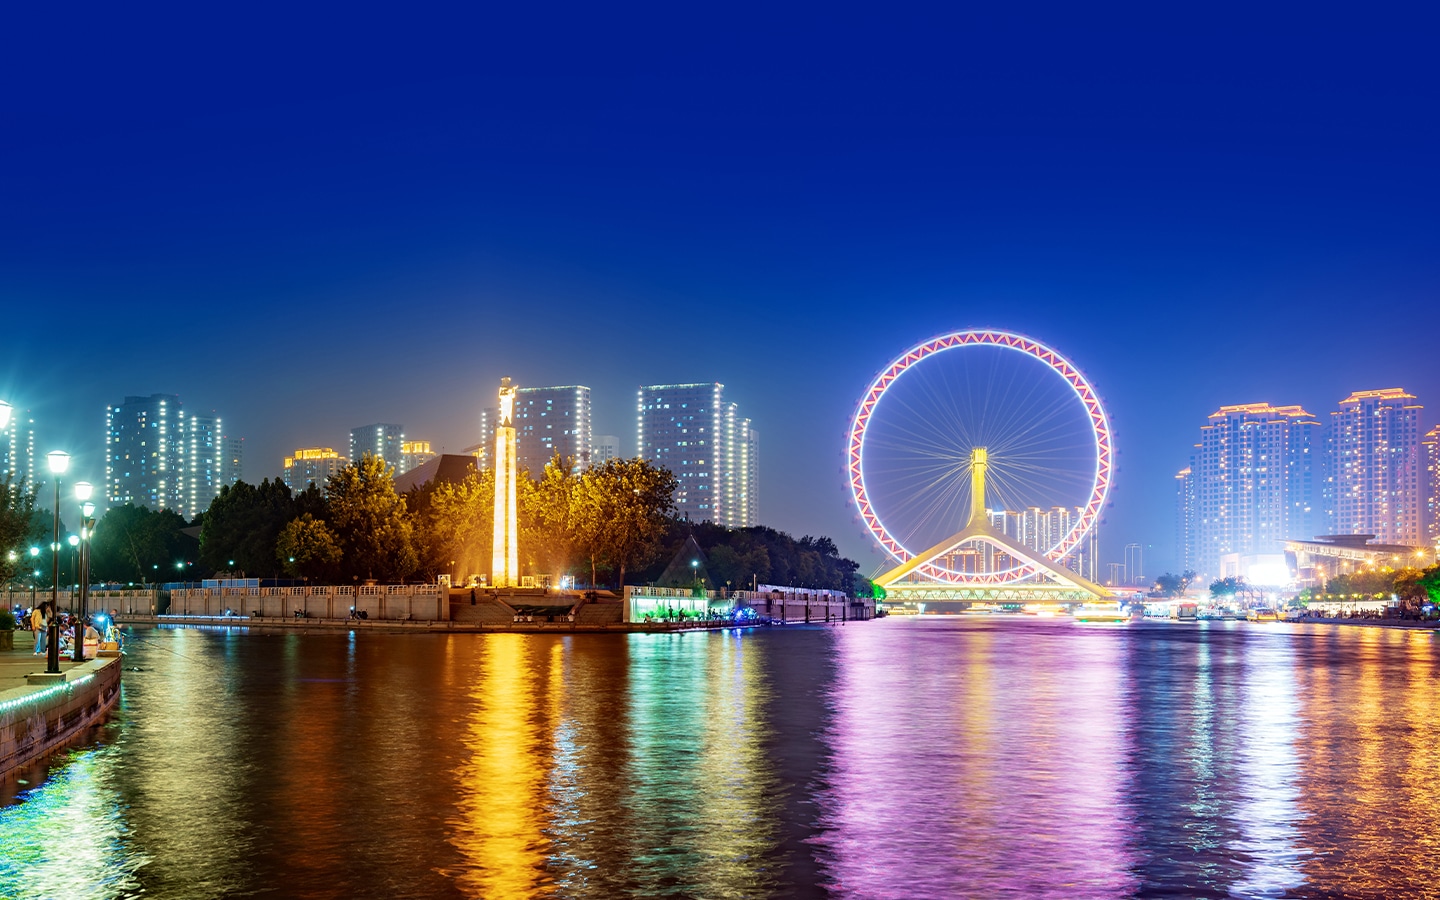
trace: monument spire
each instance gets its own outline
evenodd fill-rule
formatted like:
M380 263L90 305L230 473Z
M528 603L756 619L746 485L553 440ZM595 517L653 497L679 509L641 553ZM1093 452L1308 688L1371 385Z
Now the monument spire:
M508 376L501 379L495 443L495 481L493 543L491 582L495 587L514 587L519 585L517 521L516 454L516 433L513 420L516 390Z

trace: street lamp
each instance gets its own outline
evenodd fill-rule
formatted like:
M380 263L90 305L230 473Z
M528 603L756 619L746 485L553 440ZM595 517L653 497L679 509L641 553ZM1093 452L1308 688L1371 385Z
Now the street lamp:
M68 536L67 541L72 550L72 574L76 580L73 582L78 588L79 568L79 552L80 536L72 533Z
M92 484L82 481L74 485L74 494L81 507L82 517L80 540L84 542L81 547L80 556L78 594L76 628L74 647L74 661L78 663L84 660L84 630L88 612L87 605L90 534L93 523L94 504L90 502L94 489Z
M59 643L58 592L59 564L58 557L59 535L59 495L60 477L68 470L70 456L67 452L57 450L47 454L47 466L53 477L54 491L53 520L53 547L57 548L52 554L52 612L53 616L49 632L49 646L47 650L47 673L56 674L60 673L59 662ZM81 634L77 624L77 637Z

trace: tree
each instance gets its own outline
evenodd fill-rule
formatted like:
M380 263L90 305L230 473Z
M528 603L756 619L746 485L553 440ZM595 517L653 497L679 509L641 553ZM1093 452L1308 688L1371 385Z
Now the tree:
M406 500L395 492L391 468L381 459L367 453L358 461L343 468L327 481L326 496L330 523L342 550L341 575L392 581L403 579L415 571L418 561L414 545L412 523L406 513Z
M1227 577L1213 581L1209 588L1211 596L1215 599L1228 598L1233 599L1236 594L1248 589L1243 579L1234 577Z
M196 548L194 541L180 532L187 524L180 515L170 510L156 512L127 503L123 506L110 508L96 525L91 541L91 558L90 569L93 580L125 582L156 582L174 579L177 564L192 559Z
M574 552L574 524L572 520L573 499L581 480L574 475L574 462L555 453L543 468L540 480L526 484L530 479L521 479L519 503L519 528L520 548L533 570L560 573L568 571Z
M334 580L343 554L335 537L325 522L309 513L305 513L286 524L277 539L276 555L285 571L291 576L318 580Z
M0 582L11 578L25 561L20 558L26 555L31 538L39 536L34 533L35 519L35 491L14 483L12 474L7 473L0 483Z
M1174 597L1180 595L1184 589L1184 582L1182 577L1168 572L1157 577L1154 586L1154 590L1164 597Z
M416 547L420 570L430 576L443 571L456 575L488 572L492 563L494 484L494 469L487 469L470 475L460 483L434 482L414 497L416 512ZM407 498L407 510L411 501Z
M642 565L656 556L674 511L673 497L678 483L675 474L636 457L629 460L611 459L584 474L572 495L571 520L574 545L591 564L593 584L598 566L608 564L618 571L618 585L623 588L626 569Z
M278 573L276 545L281 530L298 515L296 499L287 485L278 479L265 479L257 486L240 481L223 487L204 515L200 535L200 563L207 572L243 572L255 577Z

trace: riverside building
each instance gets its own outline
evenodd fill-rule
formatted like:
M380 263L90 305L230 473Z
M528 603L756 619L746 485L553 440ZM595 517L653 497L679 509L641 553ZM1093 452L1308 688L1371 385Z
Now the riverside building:
M1400 388L1353 392L1332 414L1327 434L1326 509L1332 534L1372 534L1377 543L1418 546L1424 543L1424 462L1420 424L1421 407L1415 396Z
M758 525L758 437L750 420L740 415L738 405L724 401L722 383L695 383L641 386L638 396L638 456L669 470L677 476L676 511L692 522L707 521L734 528Z
M1432 547L1440 549L1440 424L1424 435L1422 443L1424 449L1426 493L1426 518L1425 541Z
M1288 538L1313 535L1316 523L1316 456L1321 443L1321 422L1299 406L1276 407L1264 402L1224 406L1208 417L1187 469L1178 475L1178 516L1187 546L1182 553L1192 569L1209 578L1245 575L1249 565L1263 561L1272 564Z

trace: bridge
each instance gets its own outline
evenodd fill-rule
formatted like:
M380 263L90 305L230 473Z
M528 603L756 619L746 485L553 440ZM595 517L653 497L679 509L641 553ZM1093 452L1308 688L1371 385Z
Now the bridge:
M884 589L886 604L947 602L1001 604L1046 603L1064 605L1075 605L1109 597L1109 591L995 530L985 510L985 484L989 461L986 447L973 448L970 458L971 502L968 522L961 530L871 580ZM964 545L987 545L1015 560L1018 566L1004 572L956 572L943 561L952 557Z

